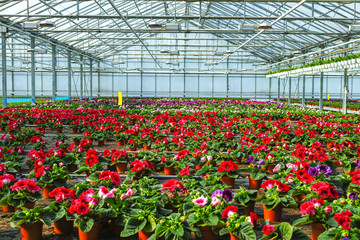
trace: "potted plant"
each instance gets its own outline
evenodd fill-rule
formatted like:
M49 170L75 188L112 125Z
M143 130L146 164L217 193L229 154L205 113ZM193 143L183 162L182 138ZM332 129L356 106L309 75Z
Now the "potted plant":
M267 171L263 169L263 165L265 164L265 161L262 159L261 158L256 161L254 156L249 156L245 162L249 164L248 169L250 171L249 180L249 189L253 189L257 190L260 189L262 180L267 176Z
M47 226L51 226L52 220L55 216L55 213L46 208L41 207L37 207L33 209L28 209L24 208L20 211L16 211L14 215L10 219L12 227L20 226L21 235L23 240L42 240L42 232L43 224L46 224Z
M56 215L53 221L54 221L54 230L56 234L69 234L72 232L73 228L73 220L70 215L68 211L69 208L71 204L71 202L77 199L77 197L73 189L69 189L64 187L58 187L49 193L49 196L55 198L55 201L50 204L49 208L52 212L56 213Z
M37 178L37 185L41 187L42 187L43 194L43 198L48 199L49 197L50 199L49 194L54 188L62 186L66 186L66 182L69 178L69 172L66 168L63 163L58 164L54 163L52 166L48 165L47 166L40 164L35 166L34 170L29 174L29 177L32 178L34 177Z
M148 177L154 174L155 174L154 168L152 163L146 159L144 160L136 160L130 163L130 167L131 171L128 171L127 175L127 179L132 180L138 180L144 177Z
M200 236L199 231L197 228L191 227L190 226L187 220L189 220L184 216L183 216L179 213L173 213L169 216L160 218L159 222L157 225L155 232L149 239L150 240L161 238L163 236L167 239L171 240L182 239L190 239L191 232L195 232L197 236Z
M129 156L127 152L126 151L116 150L111 153L111 165L115 165L116 166L116 170L120 173L126 172L128 163L129 161Z
M14 183L15 179L15 178L13 175L9 174L2 174L4 175L0 176L0 199L1 199L5 196L10 194L11 193L10 186ZM3 212L7 213L8 212L14 212L15 210L14 206L7 205L3 205L2 208Z
M279 222L281 218L282 212L282 207L296 207L297 205L294 199L286 193L289 191L289 185L273 179L264 181L261 186L265 191L265 195L262 195L261 203L263 204L264 215L264 219L268 219L271 222Z
M245 207L245 214L246 216L250 216L250 212L254 212L254 209L255 203L257 200L257 190L248 190L244 187L242 187L240 186L238 190L237 189L234 198L236 203L239 203L239 205Z
M256 228L258 224L257 223L257 216L255 213L251 213L250 216L242 216L238 213L238 209L236 206L230 205L224 209L222 213L222 217L226 220L226 227L223 227L219 232L220 235L230 234L230 239L233 240L245 239L252 240L257 240L254 228Z
M11 206L15 207L15 210L20 209L20 207L25 207L29 209L35 208L34 207L36 200L41 198L41 194L40 193L41 187L36 184L34 180L28 179L19 179L18 181L11 186L10 187L11 191L6 194L3 197L0 201L1 206Z
M128 151L136 151L137 149L137 145L136 141L132 138L130 138L127 142L125 146L126 146L127 149L128 147Z
M233 188L235 187L235 178L236 180L239 176L238 171L238 164L231 161L222 161L217 169L217 173L220 177L221 175L221 181L227 185Z

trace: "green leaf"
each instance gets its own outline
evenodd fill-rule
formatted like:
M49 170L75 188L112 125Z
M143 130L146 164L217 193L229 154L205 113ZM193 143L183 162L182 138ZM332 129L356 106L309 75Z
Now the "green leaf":
M229 234L231 230L227 228L223 228L219 231L219 235L221 236L227 234Z
M130 218L126 223L123 231L121 232L120 236L123 237L128 237L134 235L144 228L148 220L144 219L142 221L137 219L138 218Z
M51 211L46 211L42 219L45 225L46 224L47 226L51 226L53 221L54 221L56 217L56 213Z
M208 222L210 226L215 226L217 225L219 220L218 216L217 216L214 214L213 214L208 218Z
M298 219L293 222L293 226L298 226L305 225L310 223L312 222L308 219L303 217L299 219Z
M277 230L280 234L283 240L291 240L293 232L293 228L292 227L289 223L285 222L284 223L280 223L277 227Z
M302 230L297 228L295 228L294 227L293 232L291 240L309 240L309 238L306 233Z
M253 225L251 223L247 222L242 222L244 223L241 223L239 231L236 231L235 233L240 239L245 240L257 240L256 235L253 229Z
M81 221L79 226L82 232L89 232L92 228L95 222L94 219L90 218L86 221L87 222Z
M176 229L175 231L177 236L180 237L182 237L184 234L184 229L182 225L179 225Z

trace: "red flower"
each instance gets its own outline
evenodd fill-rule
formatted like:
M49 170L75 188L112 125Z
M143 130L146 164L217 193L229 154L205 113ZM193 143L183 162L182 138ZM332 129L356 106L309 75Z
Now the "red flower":
M99 158L95 155L92 155L88 156L85 160L85 162L87 166L91 167L98 163L99 162Z
M222 172L224 171L229 172L235 170L239 169L238 168L238 164L236 164L231 161L224 161L220 163L220 165L217 170L218 172Z
M264 225L263 229L262 229L264 233L264 235L266 235L270 234L270 233L275 231L275 227L272 225L267 224L265 225Z
M171 191L169 192L179 191L183 192L187 190L186 189L183 184L179 181L175 179L172 179L168 180L164 183L162 183L163 187L162 186L162 191Z
M34 169L35 175L35 177L38 177L36 178L44 176L46 174L45 170L45 166L43 165L36 165Z
M183 169L184 170L179 171L179 175L184 176L188 176L190 172L188 171L190 171L190 167L188 166Z
M55 201L60 202L61 202L64 200L74 201L77 198L75 194L73 189L68 189L62 186L62 187L55 188L54 190L49 193L50 198L51 197L55 197Z
M251 223L255 229L257 225L257 219L258 221L257 214L253 212L250 212L250 219Z
M138 162L133 165L132 172L138 172L142 170L143 169L143 165L142 162L138 161L140 162Z
M327 156L326 153L318 153L317 156L318 161L323 162L325 162L327 160Z
M356 173L358 174L354 174L352 177L352 183L358 185L360 185L360 173Z
M129 138L128 143L132 145L135 144L135 140L134 139L130 139Z
M352 212L348 211L345 211L340 213L336 213L334 219L338 224L340 226L345 229L350 229L350 223L351 221L350 216L352 216Z
M304 215L309 214L315 215L315 205L312 201L308 201L303 203L300 205L300 214Z
M238 212L238 207L231 205L227 207L227 209L226 207L222 213L222 217L225 219L228 219L232 214L233 216L233 214Z

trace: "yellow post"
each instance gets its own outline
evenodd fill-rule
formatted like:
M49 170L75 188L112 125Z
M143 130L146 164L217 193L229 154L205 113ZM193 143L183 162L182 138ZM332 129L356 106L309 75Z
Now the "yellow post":
M328 93L328 100L330 100L330 95Z
M120 90L118 93L118 105L122 105L122 93Z
M297 94L295 90L295 96L296 98L296 94Z

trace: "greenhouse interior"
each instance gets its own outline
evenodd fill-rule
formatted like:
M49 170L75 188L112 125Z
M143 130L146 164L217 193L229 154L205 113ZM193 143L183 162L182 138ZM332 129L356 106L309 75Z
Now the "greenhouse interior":
M0 240L111 240L116 239L149 240L360 240L360 77L360 0L44 0L0 0L1 69L0 154Z

